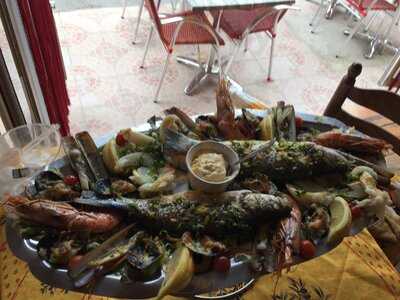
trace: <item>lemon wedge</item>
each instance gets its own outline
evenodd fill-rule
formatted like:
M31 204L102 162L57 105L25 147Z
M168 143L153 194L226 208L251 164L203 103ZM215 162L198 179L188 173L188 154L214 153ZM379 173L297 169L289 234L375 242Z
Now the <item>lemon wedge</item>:
M272 116L271 114L267 114L260 123L259 125L260 129L260 138L263 140L269 140L273 138L274 134Z
M181 244L174 252L171 257L166 266L165 273L165 277L157 296L155 299L159 300L168 295L172 293L176 293L186 287L190 282L194 273L194 263L189 249L185 246Z
M336 245L340 243L343 238L348 235L350 230L352 219L351 210L346 200L341 197L335 197L329 206L329 210L331 215L331 220L329 230L328 239L327 237L328 244L332 245Z
M118 160L118 156L116 148L116 142L114 138L113 138L103 147L102 154L103 161L109 172L110 172L114 174L120 174L121 170L117 168L116 164Z

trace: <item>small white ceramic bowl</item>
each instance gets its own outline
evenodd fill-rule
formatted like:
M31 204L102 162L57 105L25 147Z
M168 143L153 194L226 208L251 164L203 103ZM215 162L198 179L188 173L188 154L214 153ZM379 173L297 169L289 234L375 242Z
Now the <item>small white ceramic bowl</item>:
M193 189L201 191L208 193L217 193L224 192L228 186L235 178L238 174L240 170L240 164L235 164L239 159L238 155L234 150L227 146L221 143L213 141L203 141L191 147L187 153L186 158L186 164L189 174L189 178L191 186ZM213 153L222 154L224 158L229 166L228 168L230 173L223 181L217 182L208 181L196 175L193 171L191 167L192 162L195 158L204 153Z

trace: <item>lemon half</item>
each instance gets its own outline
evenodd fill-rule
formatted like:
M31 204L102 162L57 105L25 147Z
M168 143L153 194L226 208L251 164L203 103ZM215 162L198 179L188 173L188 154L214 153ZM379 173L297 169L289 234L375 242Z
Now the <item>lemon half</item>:
M335 245L339 244L344 237L349 235L350 230L351 226L352 220L351 210L346 200L341 197L335 197L329 206L329 210L331 215L331 219L328 236L327 240L329 245Z
M179 291L186 287L190 282L194 273L194 264L192 256L190 250L185 246L181 244L174 252L171 257L166 266L165 273L165 277L157 296L155 299L159 300L166 296Z

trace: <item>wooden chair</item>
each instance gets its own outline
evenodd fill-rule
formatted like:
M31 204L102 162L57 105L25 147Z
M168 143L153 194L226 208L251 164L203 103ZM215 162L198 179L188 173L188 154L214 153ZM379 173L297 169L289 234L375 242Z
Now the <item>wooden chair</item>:
M383 139L393 145L393 151L400 156L400 137L396 136L392 133L378 126L367 121L354 116L342 109L342 106L346 99L348 99L357 104L373 111L390 120L395 124L400 125L400 96L392 92L381 90L363 89L355 87L356 78L361 74L362 69L362 65L358 63L354 63L349 67L348 72L341 81L324 112L324 115L336 118L348 125L353 126L360 131L372 137Z
M324 115L336 118L348 125L353 126L360 131L370 136L386 140L393 145L393 149L399 156L400 152L400 138L380 127L365 120L356 117L343 110L342 106L346 99L348 99L357 104L367 108L389 119L399 126L400 122L400 96L394 93L383 90L362 89L355 87L356 78L361 74L362 68L362 64L354 63L349 67L348 72L341 81L325 110ZM392 263L400 268L400 245L398 242L394 243L380 238L375 229L370 227L370 233L374 236L378 243ZM400 209L398 195L393 198L394 204ZM400 193L396 192L396 195Z

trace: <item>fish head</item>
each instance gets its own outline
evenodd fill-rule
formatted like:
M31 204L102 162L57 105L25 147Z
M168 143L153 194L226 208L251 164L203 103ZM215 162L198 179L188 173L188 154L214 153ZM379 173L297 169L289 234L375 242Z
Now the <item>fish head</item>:
M166 127L165 132L165 139L163 145L163 149L164 159L172 165L182 170L186 170L186 164L185 160L186 158L186 154L192 146L199 142L186 136L180 133L170 129Z

